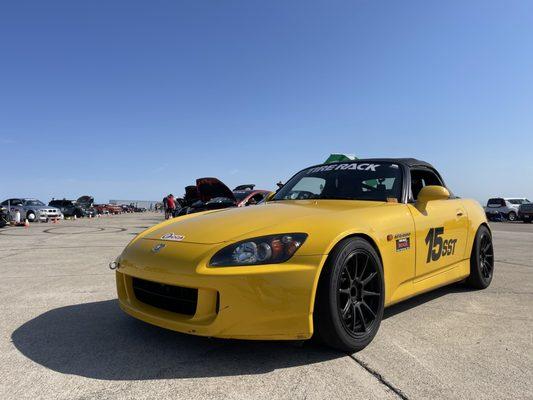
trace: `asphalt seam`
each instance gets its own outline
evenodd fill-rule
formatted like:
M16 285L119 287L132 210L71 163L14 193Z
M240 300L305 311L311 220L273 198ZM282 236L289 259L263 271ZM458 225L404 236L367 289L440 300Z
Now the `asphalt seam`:
M81 274L70 274L48 275L41 275L38 277L39 279L46 278L70 277L75 277L96 276L113 275L113 274L114 273L111 271L103 273ZM2 279L30 279L35 278L35 276L3 276Z
M46 246L33 246L29 248L18 248L14 249L2 250L0 248L0 251L12 251L21 250L25 251L42 250L68 249L91 248L108 248L125 247L125 243L121 245L93 245L71 246L52 246L54 245Z
M502 263L510 265L522 266L526 267L530 267L533 265L529 264L530 265L526 264L512 262L500 260L495 260L495 262L500 263Z
M373 376L382 384L397 395L400 399L405 400L410 400L407 396L402 390L398 388L389 381L378 372L369 366L369 365L355 357L352 353L347 355L356 362L360 366Z

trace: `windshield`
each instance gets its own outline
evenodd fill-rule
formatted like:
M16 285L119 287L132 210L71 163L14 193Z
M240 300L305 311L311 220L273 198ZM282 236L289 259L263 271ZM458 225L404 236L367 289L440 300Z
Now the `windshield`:
M25 203L25 205L36 206L44 206L45 204L38 200L26 200Z
M511 204L518 205L526 203L529 203L529 200L527 199L509 199L509 201Z
M235 197L239 202L243 200L253 192L249 190L247 191L234 191L233 193Z
M275 196L273 200L334 199L364 200L373 201L389 201L394 199L400 203L402 188L402 172L399 164L387 163L343 163L341 164L332 164L309 168L300 172L285 184Z

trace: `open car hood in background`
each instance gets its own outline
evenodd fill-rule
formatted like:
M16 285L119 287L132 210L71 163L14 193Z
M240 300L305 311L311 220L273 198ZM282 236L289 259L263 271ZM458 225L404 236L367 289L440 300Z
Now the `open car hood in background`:
M187 204L191 204L198 200L199 200L198 190L196 186L192 185L190 185L185 187L185 193L184 200Z
M198 192L201 201L206 202L214 198L219 197L224 197L236 201L235 197L233 193L226 185L216 178L207 177L205 178L200 178L196 180L196 185Z
M245 185L240 185L234 188L234 191L242 191L247 190L252 191L254 189L255 185L256 184L243 184Z
M94 202L94 198L91 196L84 195L84 196L79 197L76 201L77 204L88 206L88 207L92 206Z

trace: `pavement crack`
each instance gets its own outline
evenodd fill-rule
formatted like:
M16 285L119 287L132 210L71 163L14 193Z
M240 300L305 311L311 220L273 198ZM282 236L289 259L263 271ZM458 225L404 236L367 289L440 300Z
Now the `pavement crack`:
M529 267L533 266L531 264L527 264L519 263L503 260L501 260L495 259L495 262L500 263L511 265L520 266Z
M375 377L378 381L389 389L397 395L400 399L405 400L410 400L405 393L390 382L383 376L378 372L369 366L368 364L357 358L352 353L347 355L351 358L359 365L369 373Z

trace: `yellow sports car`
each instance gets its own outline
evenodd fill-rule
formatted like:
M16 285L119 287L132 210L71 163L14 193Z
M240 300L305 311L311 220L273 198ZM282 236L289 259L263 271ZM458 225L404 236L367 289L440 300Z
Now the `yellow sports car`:
M267 202L260 206L208 211L184 216L158 224L135 237L111 266L115 269L120 307L127 313L146 322L183 333L221 338L301 340L315 336L327 345L346 351L357 351L369 344L378 330L385 307L426 291L464 279L473 288L486 288L492 280L494 263L492 237L483 210L477 202L458 198L450 194L438 172L428 163L412 159L368 159L314 166L298 172Z

